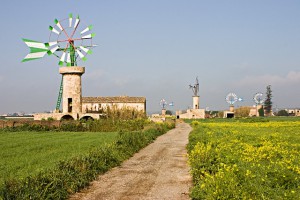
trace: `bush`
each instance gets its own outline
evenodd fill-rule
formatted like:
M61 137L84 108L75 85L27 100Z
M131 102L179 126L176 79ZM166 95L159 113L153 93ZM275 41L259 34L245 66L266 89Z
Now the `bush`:
M142 130L147 123L150 123L145 119L133 119L129 120L113 119L108 118L108 119L91 120L85 121L62 121L59 127L51 126L48 123L47 125L33 124L26 123L20 126L12 127L7 127L0 130L0 131L7 132L33 131L37 132L52 131L59 131L82 132L86 131L95 132L107 132L128 131L133 131ZM52 121L51 119L48 121ZM43 120L43 122L45 121L47 120Z
M280 110L279 112L278 110L277 116L289 116L289 113L285 110Z
M235 112L235 117L248 117L250 112L251 107L240 107L236 109L235 110L234 114Z

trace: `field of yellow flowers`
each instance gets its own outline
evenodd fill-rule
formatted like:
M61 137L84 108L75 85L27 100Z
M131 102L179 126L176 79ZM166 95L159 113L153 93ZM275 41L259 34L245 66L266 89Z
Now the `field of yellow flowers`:
M194 186L190 194L193 199L300 199L300 121L281 121L243 122L239 121L229 122L213 122L209 123L198 121L192 121L193 130L190 135L188 148L189 154L189 160Z

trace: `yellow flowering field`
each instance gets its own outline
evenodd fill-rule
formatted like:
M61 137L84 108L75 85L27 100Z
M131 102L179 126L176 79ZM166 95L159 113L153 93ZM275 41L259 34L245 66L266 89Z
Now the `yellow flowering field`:
M199 121L192 121L193 130L190 135L188 148L189 154L189 160L194 186L190 194L193 199L300 199L300 121L268 121L256 122L230 121L212 122L208 123Z

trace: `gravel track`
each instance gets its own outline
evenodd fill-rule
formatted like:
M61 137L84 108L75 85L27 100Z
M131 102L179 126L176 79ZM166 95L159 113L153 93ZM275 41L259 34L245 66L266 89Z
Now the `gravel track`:
M120 166L116 167L104 174L99 176L97 180L92 182L90 186L79 193L77 193L70 197L71 200L90 200L95 199L99 200L106 199L112 200L117 199L128 199L132 200L141 199L163 199L182 200L189 199L189 189L192 185L191 177L189 173L189 167L187 163L187 155L186 146L188 142L188 136L192 128L187 123L178 123L174 129L159 137L152 143L137 153L132 157L126 161Z

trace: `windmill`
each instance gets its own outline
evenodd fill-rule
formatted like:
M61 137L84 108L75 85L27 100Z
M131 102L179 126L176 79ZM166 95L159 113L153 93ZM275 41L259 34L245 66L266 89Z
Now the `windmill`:
M262 105L264 101L263 94L260 92L259 92L255 94L253 98L253 99L257 106L258 105Z
M231 92L232 93L227 94L226 98L225 98L227 103L231 105L232 105L238 101L238 98L236 94Z
M30 53L21 61L24 62L34 60L42 58L46 55L53 55L59 59L58 65L62 67L64 66L68 67L72 67L77 66L77 62L81 61L86 61L86 55L92 53L91 49L97 46L93 44L93 38L95 34L91 32L92 28L92 25L88 26L83 26L79 17L73 18L73 14L69 14L68 18L61 20L54 19L54 25L49 27L50 32L49 41L45 43L27 39L22 39L25 43L30 49ZM57 112L60 108L63 94L64 82L63 78L65 73L63 71L62 76L58 97L56 105ZM84 68L81 72L74 72L84 74ZM80 92L81 90L81 81L80 83Z
M192 89L194 95L193 96L193 109L198 109L200 108L199 103L199 84L198 77L196 77L196 83L193 85L191 85L190 83L189 88Z
M226 99L225 97L226 102L230 105L230 112L234 112L234 106L233 104L237 102L239 98L238 98L236 94L231 92L232 93L227 94Z
M189 88L192 89L194 96L198 96L199 90L199 86L198 77L196 77L196 83L193 85L191 85L190 83Z
M256 105L256 116L260 116L259 110L262 109L263 109L263 105L262 105L264 101L263 94L261 92L257 92L254 96L253 99Z

